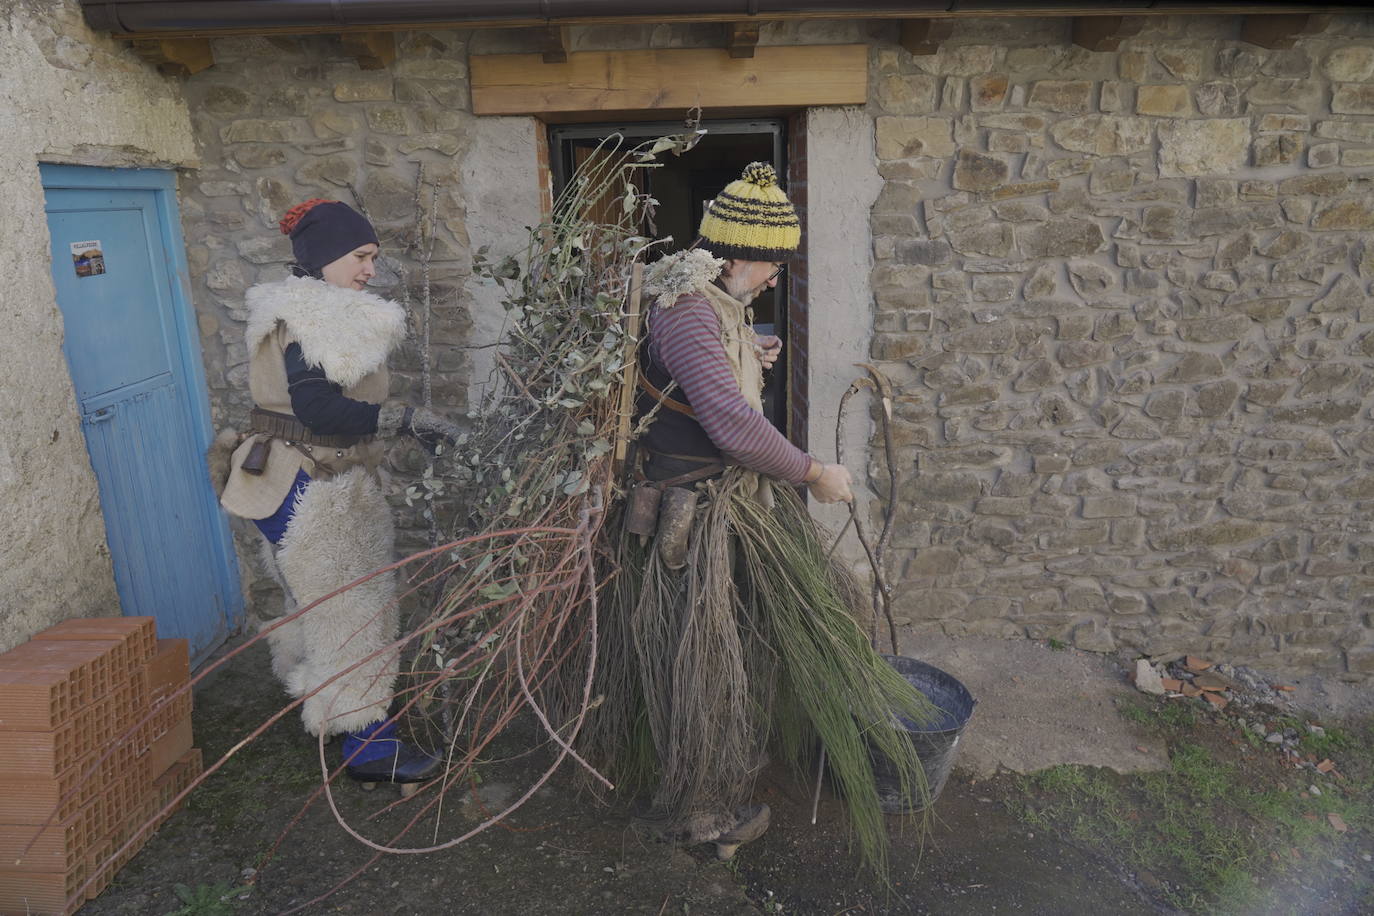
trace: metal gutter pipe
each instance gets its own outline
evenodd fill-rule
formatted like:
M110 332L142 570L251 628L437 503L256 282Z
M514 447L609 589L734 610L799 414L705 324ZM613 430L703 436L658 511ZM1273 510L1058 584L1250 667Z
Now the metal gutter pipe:
M118 36L199 35L213 33L330 32L451 25L470 27L527 27L602 22L631 19L647 21L732 21L753 18L920 18L1011 15L1064 16L1137 14L1278 13L1336 12L1351 7L1288 3L1181 2L1177 0L1070 0L1050 3L1019 0L762 0L456 0L80 0L85 18L91 28Z

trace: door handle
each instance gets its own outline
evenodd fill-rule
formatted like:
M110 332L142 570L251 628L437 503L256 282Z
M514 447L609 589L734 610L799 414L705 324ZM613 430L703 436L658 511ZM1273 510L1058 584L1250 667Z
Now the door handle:
M89 425L105 422L112 420L116 411L115 405L111 405L100 409L83 417L83 422Z

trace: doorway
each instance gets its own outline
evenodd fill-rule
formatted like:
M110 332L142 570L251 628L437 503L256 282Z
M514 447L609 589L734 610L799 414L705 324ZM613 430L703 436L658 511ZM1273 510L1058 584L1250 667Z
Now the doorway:
M167 171L43 165L41 169L51 243L53 280L64 323L63 348L75 390L83 433L96 478L122 613L155 617L160 636L188 638L193 662L203 658L236 627L243 607L229 529L210 484L204 457L212 433L196 325L181 278L187 275L175 201L175 175Z
M644 227L644 234L656 238L671 237L671 242L657 248L657 257L692 245L706 205L729 183L739 178L746 164L758 161L771 162L785 191L788 172L786 122L781 119L736 119L701 122L707 133L693 149L681 156L663 155L660 168L644 169L644 191L659 201L653 226ZM578 166L607 138L618 133L630 144L684 130L680 121L557 125L549 129L549 148L555 200ZM787 434L790 399L788 381L793 374L788 358L796 360L789 345L789 319L794 308L787 284L779 283L775 289L767 290L751 304L756 332L776 335L783 340L782 356L765 378L763 413L781 431Z

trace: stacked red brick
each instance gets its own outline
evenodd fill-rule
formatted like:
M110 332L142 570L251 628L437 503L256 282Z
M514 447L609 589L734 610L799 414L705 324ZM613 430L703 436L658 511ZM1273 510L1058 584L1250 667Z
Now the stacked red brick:
M201 771L200 752L192 747L190 691L173 696L190 679L187 641L157 638L152 617L73 618L0 656L0 914L66 914L102 891L157 827L150 820Z

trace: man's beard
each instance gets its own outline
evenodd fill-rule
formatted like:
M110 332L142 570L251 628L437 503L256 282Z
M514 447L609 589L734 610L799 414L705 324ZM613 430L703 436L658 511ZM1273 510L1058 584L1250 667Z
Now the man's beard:
M721 278L725 291L742 305L748 306L763 290L767 284L759 284L752 287L746 286L744 282L737 278L726 276Z

